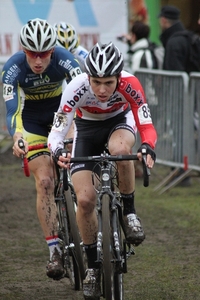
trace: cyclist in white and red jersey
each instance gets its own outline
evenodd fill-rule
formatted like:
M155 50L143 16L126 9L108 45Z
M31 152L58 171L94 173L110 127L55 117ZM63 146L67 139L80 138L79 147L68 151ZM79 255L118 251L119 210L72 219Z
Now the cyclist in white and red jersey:
M76 111L74 139L72 157L81 156L91 156L101 154L106 144L111 155L131 154L136 140L136 131L139 130L141 141L141 146L138 151L138 156L141 161L141 150L144 145L147 149L147 166L152 169L155 159L155 154L154 149L157 138L157 134L152 122L150 113L143 89L138 79L131 74L123 71L123 58L118 48L112 42L105 44L97 43L88 54L85 64L86 69L86 73L79 75L71 81L64 91L58 111L55 115L53 125L48 138L48 143L49 147L58 160L58 164L62 167L67 167L65 162L70 162L70 153L65 159L61 155L63 147L63 141L71 125L75 113ZM96 200L96 194L92 184L91 175L94 165L93 163L73 163L71 167L72 179L77 197L78 201L77 216L77 221L79 228L85 247L88 260L88 268L86 277L83 283L83 288L84 296L88 299L94 299L93 297L100 294L99 275L99 266L96 262L97 246L96 242L97 220L95 208ZM123 203L123 212L126 229L126 237L129 242L137 246L146 238L140 220L136 214L134 203L135 182L134 161L123 161L118 163L119 179L119 186Z
M36 185L37 197L37 213L50 253L50 260L47 265L47 275L52 278L59 279L65 275L61 253L58 241L57 222L57 214L54 199L54 175L52 162L49 149L42 149L28 152L28 145L33 145L47 142L47 137L53 121L54 114L57 110L59 106L62 93L62 87L63 81L71 81L73 77L82 72L78 63L70 52L60 47L56 46L57 38L55 29L45 20L36 18L30 21L22 27L20 34L20 42L23 50L16 53L8 59L3 68L2 76L3 88L3 96L5 101L7 113L7 127L10 134L13 138L13 154L18 157L25 153L29 161L29 167L34 176ZM18 141L24 138L25 151L19 148ZM20 94L21 89L24 94L24 102L22 106Z

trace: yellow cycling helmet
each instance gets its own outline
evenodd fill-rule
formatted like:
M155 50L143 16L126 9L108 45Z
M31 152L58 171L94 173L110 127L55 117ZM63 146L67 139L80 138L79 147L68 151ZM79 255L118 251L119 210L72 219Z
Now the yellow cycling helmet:
M69 51L71 52L77 48L79 44L79 41L77 33L75 29L70 23L61 22L56 24L55 23L54 27L56 31L57 35L57 45L65 48Z

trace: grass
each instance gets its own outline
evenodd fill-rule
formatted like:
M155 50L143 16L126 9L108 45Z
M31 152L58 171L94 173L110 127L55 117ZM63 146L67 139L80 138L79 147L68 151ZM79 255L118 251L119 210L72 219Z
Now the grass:
M127 289L125 300L132 300L200 300L200 287L199 283L200 277L200 260L199 256L200 236L199 232L200 226L199 184L200 182L199 178L192 178L192 186L188 188L182 187L176 187L159 196L153 189L160 179L158 175L163 169L158 167L156 171L152 175L150 187L143 189L141 180L137 180L136 206L138 214L142 219L146 234L146 239L143 244L136 248L136 255L132 257L128 263L129 268L128 272L125 276L125 281Z

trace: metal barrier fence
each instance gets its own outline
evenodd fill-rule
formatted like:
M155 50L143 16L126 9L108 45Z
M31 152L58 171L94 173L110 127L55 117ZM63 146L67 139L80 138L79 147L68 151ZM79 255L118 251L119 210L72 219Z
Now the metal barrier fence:
M190 105L192 106L194 122L194 140L195 144L190 147L190 158L191 164L193 164L197 166L200 166L200 130L199 132L200 126L199 122L200 106L200 73L198 73L192 72L191 74L190 72L189 91L189 97Z
M186 163L193 165L192 168L200 171L200 161L199 157L200 143L200 139L199 132L197 135L197 129L194 125L194 112L198 113L200 103L198 97L199 93L200 73L191 73L190 77L184 72L177 72L141 69L135 72L135 74L142 84L144 89L151 112L152 118L158 134L158 142L156 147L157 159L158 162L167 165L175 167L185 167Z

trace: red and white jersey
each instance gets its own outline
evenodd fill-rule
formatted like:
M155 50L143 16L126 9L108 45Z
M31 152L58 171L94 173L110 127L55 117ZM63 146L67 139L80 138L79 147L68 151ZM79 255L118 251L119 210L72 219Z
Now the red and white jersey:
M128 106L131 108L136 124L138 131L139 131L142 143L147 143L154 149L156 143L157 137L156 131L153 125L150 113L143 89L138 79L134 76L126 71L122 71L121 76L120 83L114 93L110 98L108 102L104 103L101 102L97 99L92 90L86 73L82 73L72 80L67 86L62 96L60 106L57 113L55 115L53 125L48 140L48 144L53 153L57 148L63 148L63 141L72 123L75 114L81 118L86 120L97 121L103 121L113 117L124 111Z

